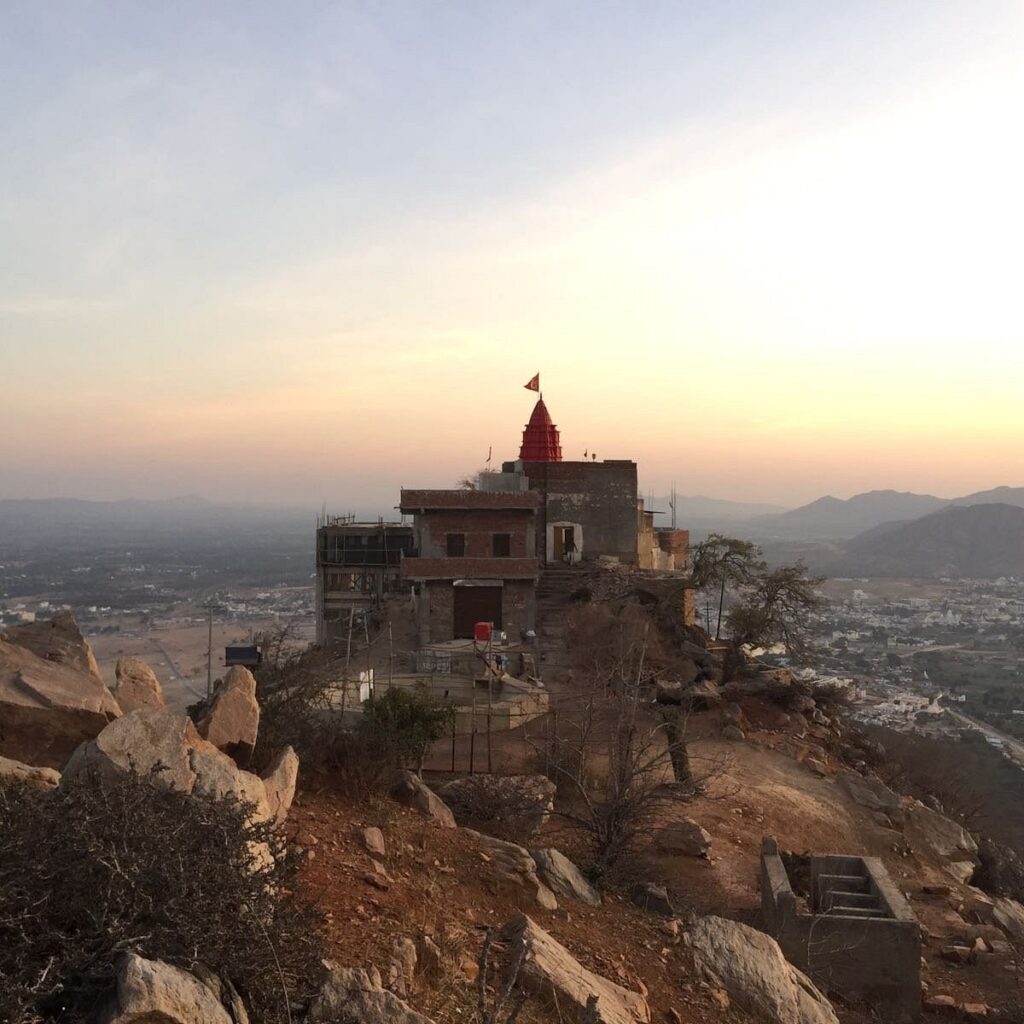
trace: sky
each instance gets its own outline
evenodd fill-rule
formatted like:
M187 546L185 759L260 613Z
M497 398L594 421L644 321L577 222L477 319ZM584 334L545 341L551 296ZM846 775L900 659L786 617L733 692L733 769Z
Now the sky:
M643 490L785 504L886 487L952 496L1024 478L1024 6L1016 0L545 2L119 3L0 0L0 497L203 497L340 510L392 504L399 486L449 486L493 457L514 458L535 396L521 387L537 371L567 457L635 458Z

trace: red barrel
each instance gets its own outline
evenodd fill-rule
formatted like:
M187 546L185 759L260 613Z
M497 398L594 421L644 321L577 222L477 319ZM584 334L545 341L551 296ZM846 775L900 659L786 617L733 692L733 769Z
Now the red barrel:
M491 622L477 622L474 626L474 640L478 643L486 643L490 641L493 625Z

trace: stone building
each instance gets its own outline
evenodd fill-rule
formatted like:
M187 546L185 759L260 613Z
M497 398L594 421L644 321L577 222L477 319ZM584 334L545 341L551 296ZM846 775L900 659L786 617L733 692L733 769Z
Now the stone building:
M501 472L481 472L474 489L444 490L402 489L399 506L404 523L360 523L334 519L317 524L317 643L335 643L356 608L372 608L391 592L414 592L420 643L427 644L472 636L475 622L490 622L513 638L536 627L536 584L544 567L613 561L641 570L682 573L688 568L689 531L654 527L654 513L638 495L637 464L630 460L564 461L559 431L540 397L523 432L518 459L503 463ZM681 615L685 621L693 622L691 593L685 592Z
M507 491L402 489L400 504L401 514L413 516L414 549L401 560L401 577L414 588L420 642L424 644L473 636L474 623L486 621L517 639L521 632L535 628L536 584L540 569L536 549L537 495L527 489Z
M536 524L538 557L545 564L580 562L605 557L642 569L681 570L687 568L689 531L654 527L654 511L646 509L638 493L638 465L631 460L563 461L560 435L541 397L524 429L518 460L504 463L500 477L505 488L511 478L522 477L522 485L537 493L539 500ZM482 478L480 486L487 488L492 485Z

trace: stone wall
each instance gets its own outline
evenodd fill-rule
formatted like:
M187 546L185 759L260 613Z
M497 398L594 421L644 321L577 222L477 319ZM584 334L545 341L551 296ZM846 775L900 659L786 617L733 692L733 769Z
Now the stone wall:
M866 886L888 913L883 917L856 917L834 912L819 913L800 907L774 840L766 836L762 846L761 865L762 915L766 932L776 939L787 959L806 974L825 992L864 1002L884 1013L886 1021L909 1022L918 1020L920 1012L920 927L905 898L892 882L882 862L874 858L846 857L814 857L811 865L812 893L822 872L863 873L868 877Z
M421 643L438 642L451 639L453 635L454 597L454 589L451 580L436 580L422 583L418 599L420 611L420 635ZM426 604L425 614L422 606Z
M541 493L541 506L538 511L537 536L537 553L545 554L547 523L556 522L580 524L583 539L582 556L585 560L603 555L616 557L625 563L635 565L638 561L637 467L635 462L614 460L602 462L525 463L523 467L531 489Z
M536 628L536 587L534 581L524 580L505 580L502 605L503 623L502 628L514 642L518 640L522 631Z

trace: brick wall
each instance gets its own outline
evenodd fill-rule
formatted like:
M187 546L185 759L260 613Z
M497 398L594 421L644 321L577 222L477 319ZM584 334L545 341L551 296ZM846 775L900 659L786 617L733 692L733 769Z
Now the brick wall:
M498 510L429 510L416 516L417 543L421 557L428 558L445 557L447 552L446 535L460 533L465 536L465 557L490 558L493 554L493 536L499 533L510 534L510 558L534 557L536 550L533 512Z

